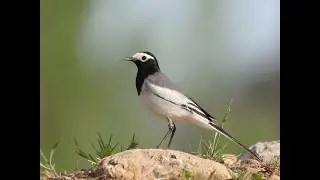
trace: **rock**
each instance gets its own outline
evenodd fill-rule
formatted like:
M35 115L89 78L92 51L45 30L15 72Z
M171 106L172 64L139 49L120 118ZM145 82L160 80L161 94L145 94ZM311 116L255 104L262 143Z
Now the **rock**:
M96 173L94 176L106 177L106 179L132 180L133 179L141 180L160 179L187 179L184 177L188 176L192 179L210 179L219 180L231 178L230 173L224 165L210 160L201 158L190 154L174 150L152 149L133 149L107 157L101 160L98 165L99 173Z
M281 158L280 157L280 140L276 141L268 142L259 142L249 148L251 150L260 157L263 161L264 162L268 162L272 161L277 157ZM240 156L240 160L248 159L253 158L253 156L247 152L243 152Z
M243 159L245 160L241 160L240 163L242 167L248 167L255 168L259 168L261 167L261 163L258 161L254 159Z
M254 159L244 159L246 160L242 160L238 161L240 162L240 167L245 167L248 172L253 173L257 173L263 170L262 166L261 168L261 163L258 161Z
M280 177L277 175L271 175L271 176L266 179L268 180L280 180Z
M237 156L233 154L225 154L225 156L224 154L222 158L224 165L226 165L228 167L232 167L232 165L234 165L238 160Z
M252 159L250 159L248 155L246 158L242 154L242 159L238 159L237 156L230 154L226 154L222 156L223 164L186 153L174 150L166 149L132 149L103 158L97 165L91 168L73 172L66 173L62 173L41 179L44 180L150 180L156 180L165 179L176 180L181 179L185 180L190 179L200 180L204 179L213 180L231 179L233 177L241 178L246 177L250 178L254 175L262 176L268 180L280 180L280 162L271 163L269 164ZM265 154L270 155L273 148L272 143L258 143L252 147L253 151L258 152L263 159L268 160Z

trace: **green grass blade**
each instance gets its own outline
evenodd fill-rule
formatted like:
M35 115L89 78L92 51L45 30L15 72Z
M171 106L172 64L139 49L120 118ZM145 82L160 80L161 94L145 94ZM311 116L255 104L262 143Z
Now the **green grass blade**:
M94 150L97 155L101 154L101 149L100 150L100 151L96 148L92 142L91 141L91 146L92 146ZM101 148L101 146L99 147Z
M224 128L224 126L227 120L227 118L231 110L231 107L233 99L231 98L229 105L223 118L221 122L220 124L219 122L219 126L222 128ZM215 135L214 142L214 149L215 151L218 147L219 140L220 136L220 133L216 133Z
M53 147L50 152L49 161L51 165L52 158L59 144L59 140Z
M104 152L102 151L106 148L106 144L104 142L102 137L100 133L98 131L98 137L97 141L99 145L100 149L100 152Z
M57 141L54 145L52 149L55 150L56 150L59 144L59 141Z
M119 143L116 143L113 148L112 147L110 151L109 149L108 156L112 154L113 151L114 153L115 148L118 147ZM102 156L101 158L103 158Z
M224 128L225 122L226 124L227 118L228 116L231 111L231 107L233 100L232 98L231 98L228 108L225 114L221 123L221 128Z
M46 158L41 149L40 150L41 157L46 161L44 162L48 162L47 158Z
M51 170L51 169L41 163L40 162L40 166L45 169L50 170Z
M89 158L85 152L84 152L79 148L78 148L75 150L78 155L83 158L88 159Z
M74 143L78 148L78 143L75 137L74 138Z
M98 163L95 161L97 160L93 158L91 154L88 154L92 162L93 161L94 163Z
M136 148L137 146L138 148L138 142L135 138L135 134L134 132L133 137L127 149L127 150ZM122 147L121 148L122 150Z

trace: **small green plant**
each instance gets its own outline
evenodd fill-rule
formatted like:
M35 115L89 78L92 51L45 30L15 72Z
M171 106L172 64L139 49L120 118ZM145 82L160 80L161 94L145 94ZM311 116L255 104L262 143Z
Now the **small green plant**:
M240 167L238 168L237 168L232 171L228 169L229 173L230 173L232 178L228 180L247 180L250 176L251 175L247 170L245 167Z
M232 178L228 180L266 180L266 178L264 174L260 172L255 173L248 171L246 167L235 167L237 168L232 168L232 172L229 168L228 170Z
M183 169L183 176L185 180L190 180L192 176L192 173L189 171L185 169Z
M251 175L251 179L254 180L265 180L266 178L263 174L259 173L254 173Z
M112 135L110 136L108 141L106 142L105 143L100 133L98 133L97 144L98 142L98 149L92 142L91 145L94 150L96 155L95 158L89 153L86 153L80 148L78 143L76 139L74 137L74 142L76 146L76 153L81 157L85 159L89 162L90 162L92 166L96 165L98 161L102 159L103 158L122 151L136 148L138 146L138 142L135 137L135 134L133 134L133 138L131 139L130 143L127 148L122 148L124 147L118 144L120 143L112 143Z
M209 139L208 142L206 142L202 139L200 140L199 147L197 151L197 154L201 157L209 159L220 162L222 161L222 156L224 153L227 146L227 143L225 143L220 149L219 147L220 135L221 134L216 132L213 138L213 140ZM227 120L228 114L229 114L231 110L232 98L227 109L227 110L221 122L221 123L217 124L222 128L223 128Z
M262 164L262 168L263 167L265 171L264 172L265 174L270 175L274 174L279 175L278 172L279 174L280 168L280 158L279 156L275 156L271 161L267 161L267 162Z
M52 159L57 148L59 144L59 142L57 142L52 148L50 152L49 159L47 159L45 155L43 153L41 149L40 150L40 166L42 170L41 169L40 173L48 177L57 177L58 175L55 169L55 164L52 163Z

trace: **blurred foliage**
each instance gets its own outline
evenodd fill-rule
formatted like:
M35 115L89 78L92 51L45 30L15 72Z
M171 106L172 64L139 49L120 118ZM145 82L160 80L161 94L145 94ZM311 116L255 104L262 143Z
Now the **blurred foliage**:
M82 144L83 152L94 153L90 142L101 131L101 139L108 139L108 134L113 134L121 145L127 143L127 138L135 132L142 148L154 148L167 130L167 122L160 120L141 106L138 100L134 82L136 70L134 65L123 62L121 58L142 50L150 50L157 56L162 70L213 116L221 120L231 98L233 99L232 112L229 116L225 129L242 142L249 146L259 141L267 141L279 139L279 104L280 80L279 71L279 53L278 22L277 16L278 5L271 6L272 1L246 1L240 6L236 3L228 3L224 1L170 1L170 3L161 1L143 1L135 2L127 0L113 1L94 0L90 1L80 0L41 0L40 37L41 77L40 81L41 95L40 103L41 113L40 145L44 153L50 152L53 143L59 140L59 151L55 153L56 171L73 170L76 166L77 156L74 152L76 148L73 141L74 136ZM195 152L202 135L206 139L212 137L212 133L201 128L179 123L172 144L172 148L188 152ZM227 152L239 153L243 150L229 142ZM79 161L79 167L87 167L87 161ZM277 35L266 34L273 32Z

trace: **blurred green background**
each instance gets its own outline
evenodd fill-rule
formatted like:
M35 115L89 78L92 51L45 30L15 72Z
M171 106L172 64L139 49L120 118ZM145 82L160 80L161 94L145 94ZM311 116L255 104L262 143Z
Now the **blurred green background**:
M136 67L132 64L122 61L123 57L130 56L135 52L147 50L153 52L158 59L162 70L166 74L209 112L221 121L232 97L234 99L225 129L242 142L249 146L259 141L270 141L280 139L280 78L279 1L273 0L216 1L204 0L151 1L147 0L135 1L121 0L41 0L41 31L40 35L41 45L41 102L41 112L40 147L47 155L56 141L61 141L54 159L58 171L75 169L78 161L79 168L88 167L88 163L82 159L77 160L73 138L76 137L81 147L88 152L93 152L90 143L95 141L99 131L106 140L112 134L120 144L127 145L135 132L142 148L155 148L167 130L167 122L160 120L140 105L135 88ZM214 133L186 124L176 123L177 131L171 147L187 152L196 152L200 138L209 139ZM239 153L244 151L229 141L228 153Z

